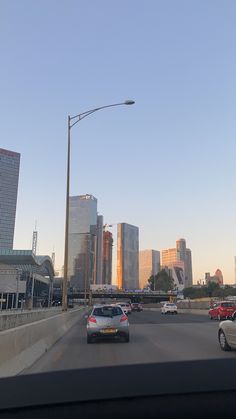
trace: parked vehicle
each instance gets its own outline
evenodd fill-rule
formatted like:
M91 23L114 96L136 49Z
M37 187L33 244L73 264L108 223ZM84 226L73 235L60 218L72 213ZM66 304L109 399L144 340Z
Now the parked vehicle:
M234 302L228 301L221 301L223 302L218 302L214 303L212 308L209 311L209 316L211 320L214 319L221 321L220 320L231 318L231 317L236 310L236 306Z
M100 305L98 306L94 306L91 313L88 317L87 322L87 343L91 343L95 340L99 338L123 338L125 342L129 342L129 325L128 318L119 305Z

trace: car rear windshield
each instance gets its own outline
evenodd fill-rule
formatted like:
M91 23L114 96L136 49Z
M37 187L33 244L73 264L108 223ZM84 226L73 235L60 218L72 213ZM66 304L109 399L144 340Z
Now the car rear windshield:
M95 316L108 317L112 317L122 315L123 313L120 307L117 307L107 306L105 307L99 307L94 309L92 314Z
M227 302L226 303L222 303L221 306L226 307L235 307L235 303Z

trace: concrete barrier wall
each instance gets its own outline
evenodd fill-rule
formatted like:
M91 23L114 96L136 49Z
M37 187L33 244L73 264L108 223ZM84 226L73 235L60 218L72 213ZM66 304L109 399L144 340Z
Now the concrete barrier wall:
M179 309L178 307L178 313L186 313L190 314L203 315L208 316L208 310L202 309ZM153 308L155 307L148 308L150 307L144 307L144 310L154 311L158 311L161 312L161 308L159 307Z
M30 366L61 337L85 314L85 309L80 308L61 313L49 318L40 320L38 321L0 332L0 377L10 376L18 374Z
M191 301L184 301L178 302L178 308L185 309L194 309L205 310L209 309L210 305L210 302L208 301L193 301L189 300Z
M21 325L33 322L56 315L62 312L61 307L56 307L54 308L46 309L42 309L22 311L12 311L14 312L7 311L1 312L0 317L0 331L6 330L12 328L14 328Z
M191 309L204 310L208 310L210 306L210 302L206 301L181 301L177 303L177 307L180 309L184 309L188 310ZM142 305L145 308L158 308L162 307L162 304L160 303L150 303Z

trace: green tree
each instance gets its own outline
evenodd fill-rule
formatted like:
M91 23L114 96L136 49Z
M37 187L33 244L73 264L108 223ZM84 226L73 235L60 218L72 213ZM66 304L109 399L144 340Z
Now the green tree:
M174 281L172 277L170 276L169 275L165 269L162 269L158 274L154 276L152 275L149 279L149 283L151 290L156 291L161 291L166 292L170 291L174 289Z
M220 288L219 284L214 282L210 282L207 286L207 290L209 298L210 297L215 296L219 296L220 294L221 289Z

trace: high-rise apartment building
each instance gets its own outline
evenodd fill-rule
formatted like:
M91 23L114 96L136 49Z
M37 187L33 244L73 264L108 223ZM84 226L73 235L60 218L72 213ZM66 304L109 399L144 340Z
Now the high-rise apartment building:
M96 264L96 255L97 227L97 199L91 195L83 195L79 196L71 196L69 203L69 226L68 249L68 276L70 281L70 285L73 289L80 290L88 290L91 283L95 282L95 272L94 268Z
M113 240L112 233L106 230L103 234L103 284L107 284L111 285L112 281L112 252Z
M160 252L155 250L143 250L139 252L139 286L142 290L147 284L148 280L152 275L156 275L160 270Z
M184 287L190 287L192 284L193 279L192 276L192 261L191 250L187 248L186 247L186 243L185 239L180 239L176 241L176 247L174 248L167 249L162 251L162 259L161 263L162 267L172 267L173 269L173 266L179 267L179 262L183 262L184 282Z
M96 247L95 251L96 257L95 276L96 276L95 280L95 284L102 284L103 274L102 276L103 260L103 216L98 214L97 219L97 230L96 232L97 236Z
M3 149L0 149L0 248L11 249L13 248L15 221L16 209L18 186L19 173L20 161L20 154L15 152Z
M187 248L186 251L185 268L186 286L187 287L191 287L193 283L192 270L192 259L191 250Z
M161 251L161 264L164 268L165 265L166 267L170 265L175 262L180 260L180 256L179 251L175 248L170 248Z
M130 289L134 290L139 288L139 231L138 227L125 223L120 223L117 227L117 284L118 288L125 289Z

